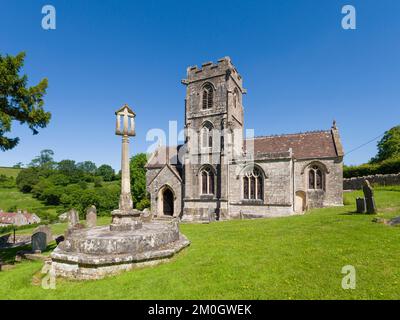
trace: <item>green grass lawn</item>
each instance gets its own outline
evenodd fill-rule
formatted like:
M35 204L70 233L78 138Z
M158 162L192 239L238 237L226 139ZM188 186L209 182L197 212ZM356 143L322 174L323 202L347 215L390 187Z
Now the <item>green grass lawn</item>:
M359 192L345 194L347 206L314 210L302 216L270 219L218 222L206 225L196 224L183 224L180 229L191 241L191 246L175 257L171 262L154 267L142 268L98 281L79 282L57 279L57 290L44 290L31 279L35 278L43 265L39 262L23 262L16 265L14 269L0 273L0 299L192 299L400 299L400 269L399 257L400 247L400 228L387 226L372 222L373 216L353 214L355 208L354 201ZM381 188L375 192L380 216L388 218L400 215L400 191ZM356 290L342 290L341 285L342 277L341 270L344 265L352 265L357 269Z
M16 178L19 173L21 170L21 169L6 167L0 167L0 175L5 175L9 177L11 176L15 178Z

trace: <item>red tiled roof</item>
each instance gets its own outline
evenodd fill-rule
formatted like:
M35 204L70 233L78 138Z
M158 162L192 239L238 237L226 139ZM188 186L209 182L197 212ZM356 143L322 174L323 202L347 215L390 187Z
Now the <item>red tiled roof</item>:
M283 152L288 151L291 147L294 157L298 159L315 158L338 157L338 154L333 135L331 131L318 131L301 133L259 137L254 137L254 153L268 153ZM249 139L245 142L249 144Z
M13 223L15 218L18 213L14 212L0 212L0 223ZM33 219L33 214L29 213L19 213L23 215L28 222L31 222Z
M0 212L0 223L11 224L15 221L14 220L16 213L2 212Z
M299 159L325 158L338 157L343 156L343 152L338 131L335 128L331 130L321 131L315 131L300 133L269 136L254 137L254 153L281 153L288 152L291 148L294 158ZM181 146L172 146L168 147L164 146L158 148L154 153L147 164L147 168L162 168L167 162L173 166L180 165L178 156ZM245 140L245 147L250 144L249 139Z

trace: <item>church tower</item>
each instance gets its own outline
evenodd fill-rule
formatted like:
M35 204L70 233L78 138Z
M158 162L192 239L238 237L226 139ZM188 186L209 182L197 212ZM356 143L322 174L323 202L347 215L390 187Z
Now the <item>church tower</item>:
M186 153L184 157L184 178L183 219L190 220L199 220L198 215L206 216L215 214L217 219L226 213L228 198L227 186L228 182L228 163L243 151L243 112L242 97L245 92L243 88L241 77L231 62L229 56L219 60L217 64L210 62L204 63L200 69L196 66L187 68L187 78L181 81L186 87L185 112L185 131Z

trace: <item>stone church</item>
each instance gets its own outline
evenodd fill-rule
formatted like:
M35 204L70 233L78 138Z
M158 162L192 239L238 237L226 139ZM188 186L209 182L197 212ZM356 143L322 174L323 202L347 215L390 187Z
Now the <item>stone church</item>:
M187 68L187 78L181 81L186 87L185 112L185 144L177 146L159 146L150 157L146 166L147 189L151 198L151 212L158 217L172 216L181 218L182 221L207 221L240 218L270 217L300 214L311 208L343 205L342 193L343 189L343 150L338 130L335 121L329 130L269 136L245 137L242 97L246 92L242 83L242 78L228 56L215 63L204 63L200 69L196 66Z

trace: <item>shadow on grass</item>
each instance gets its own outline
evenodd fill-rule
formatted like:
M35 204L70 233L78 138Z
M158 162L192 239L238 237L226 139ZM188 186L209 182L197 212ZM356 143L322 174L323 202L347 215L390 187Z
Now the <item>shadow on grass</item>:
M359 213L355 211L348 211L346 212L338 213L338 215L367 215L364 213Z
M31 245L26 245L22 246L9 248L6 248L0 249L0 258L3 264L14 264L15 262L15 258L18 252L23 251L31 251L32 249ZM50 254L56 247L57 246L55 242L51 242L47 247L46 250L41 253L44 255L50 255Z

